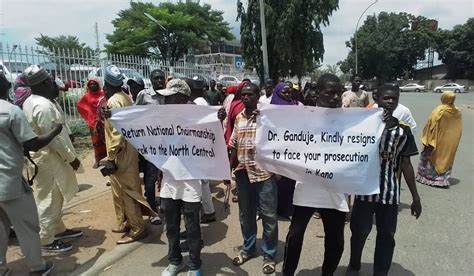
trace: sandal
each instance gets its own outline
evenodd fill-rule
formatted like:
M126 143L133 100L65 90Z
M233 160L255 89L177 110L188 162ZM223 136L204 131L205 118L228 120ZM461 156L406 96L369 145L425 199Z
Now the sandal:
M247 261L253 258L254 254L249 254L246 252L242 250L236 255L233 260L233 264L236 266L239 266L243 264Z
M272 274L276 271L275 270L276 265L274 260L269 258L265 258L263 264L262 270L264 274Z

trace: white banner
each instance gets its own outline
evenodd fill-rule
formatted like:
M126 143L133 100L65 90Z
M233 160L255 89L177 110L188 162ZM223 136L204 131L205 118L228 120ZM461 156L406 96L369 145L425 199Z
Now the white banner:
M385 125L382 121L382 109L350 108L330 108L262 105L257 121L257 135L256 140L257 154L256 159L260 166L268 171L307 183L318 181L330 190L340 193L366 195L379 193L379 174L380 170L379 149L379 141Z
M160 169L166 172L177 180L205 179L216 180L231 179L227 150L224 139L222 126L217 117L218 107L191 105L157 105L134 106L113 110L110 120L113 126L150 162Z

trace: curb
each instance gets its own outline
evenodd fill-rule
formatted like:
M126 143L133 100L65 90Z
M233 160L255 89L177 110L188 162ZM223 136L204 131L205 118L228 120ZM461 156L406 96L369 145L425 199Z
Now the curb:
M160 238L163 231L156 231L156 228L152 230L148 224L146 226L148 232L148 236L139 242L135 242L130 244L120 245L114 248L114 249L103 254L96 260L91 260L81 265L76 269L69 273L69 275L99 275L104 272L108 270L114 264L124 258L131 253L150 242Z

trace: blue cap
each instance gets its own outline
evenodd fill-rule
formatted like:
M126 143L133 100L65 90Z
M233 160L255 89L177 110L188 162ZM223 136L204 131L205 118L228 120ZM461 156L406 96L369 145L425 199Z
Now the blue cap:
M122 73L118 67L114 65L110 65L105 69L104 80L106 82L110 85L116 87L122 86L124 77Z

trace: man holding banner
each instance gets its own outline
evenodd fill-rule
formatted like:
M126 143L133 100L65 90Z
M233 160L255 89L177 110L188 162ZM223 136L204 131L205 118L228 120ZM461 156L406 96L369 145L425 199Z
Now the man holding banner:
M263 226L263 238L262 249L264 253L264 260L262 269L264 274L271 274L275 272L275 263L274 259L276 254L278 241L277 202L277 187L274 177L271 173L260 168L255 162L256 148L255 139L257 126L254 113L257 107L260 89L254 84L248 83L242 88L242 101L246 108L236 117L232 134L229 143L231 150L230 160L236 179L241 228L244 240L242 249L233 260L234 265L240 266L255 255L256 251L256 238L257 234L256 213L256 203L259 203Z
M157 215L145 200L141 193L141 182L138 169L138 153L125 139L117 129L113 127L109 119L105 123L105 135L107 151L107 156L105 161L101 161L100 165L105 167L101 169L102 175L110 177L113 199L118 225L112 232L119 233L125 233L124 237L116 242L118 244L124 244L136 241L146 236L145 224L142 215L156 216ZM108 101L107 106L111 110L133 105L129 96L122 91L121 87L123 83L123 76L118 67L111 65L106 68L104 76L104 91Z
M411 206L411 213L418 219L422 211L420 199L417 191L414 171L409 157L419 154L409 125L402 124L393 115L393 111L397 108L400 93L397 85L385 84L378 89L378 106L384 108L384 121L386 122L379 148L381 161L380 180L380 193L369 195L357 195L354 203L350 226L352 234L351 241L351 254L350 261L347 271L349 275L357 275L361 267L361 257L365 242L372 229L373 219L375 214L377 232L373 270L373 275L387 275L391 266L395 245L394 237L397 225L398 207L400 200L401 172L404 177L413 199Z
M325 239L324 241L325 249L321 275L333 275L338 265L344 249L344 230L346 213L349 211L346 199L344 193L336 193L329 190L317 179L310 183L297 181L293 198L294 212L286 239L283 269L283 276L293 276L297 268L303 244L304 236L306 228L314 212L317 211L320 215L323 223ZM335 75L329 74L324 74L318 79L317 86L317 106L328 108L341 108L342 104L341 96L342 94L342 86L339 79Z

